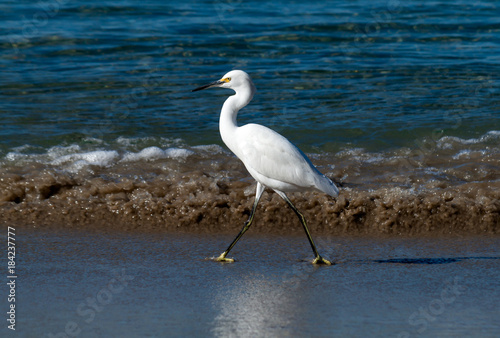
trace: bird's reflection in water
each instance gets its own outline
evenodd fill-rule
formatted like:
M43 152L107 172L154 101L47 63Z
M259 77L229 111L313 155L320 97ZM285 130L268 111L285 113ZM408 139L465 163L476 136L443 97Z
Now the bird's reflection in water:
M219 311L214 317L213 335L218 336L232 336L243 337L248 336L257 337L272 334L274 330L282 336L291 335L297 326L301 318L301 310L298 305L296 292L287 292L289 284L281 278L271 279L267 276L250 276L239 280L237 284L227 288L221 287L216 297L214 307Z

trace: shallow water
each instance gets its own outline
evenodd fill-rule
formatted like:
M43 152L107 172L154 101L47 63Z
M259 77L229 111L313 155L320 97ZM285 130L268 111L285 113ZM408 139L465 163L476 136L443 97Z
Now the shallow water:
M224 235L110 233L24 229L17 232L19 276L18 283L18 320L16 333L25 336L42 336L64 332L67 327L79 337L134 336L285 336L385 336L398 337L431 336L460 336L493 337L499 335L500 258L499 239L475 236L446 238L316 237L319 251L337 264L329 267L316 267L309 263L313 257L305 236L264 236L248 233L230 254L238 260L232 264L216 263L205 259L222 252L233 237Z

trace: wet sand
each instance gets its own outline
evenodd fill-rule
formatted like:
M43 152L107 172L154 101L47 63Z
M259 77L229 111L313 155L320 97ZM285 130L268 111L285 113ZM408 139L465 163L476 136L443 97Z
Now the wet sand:
M24 336L62 336L65 330L78 337L140 336L153 337L168 336L382 336L387 337L454 336L494 337L500 335L500 284L500 240L498 236L409 237L323 236L314 233L320 253L337 264L329 267L317 267L310 264L312 253L304 235L281 236L250 231L229 255L237 260L234 264L217 263L205 259L223 251L235 234L203 234L69 231L19 227L16 234L18 255L18 320L16 334Z
M195 232L237 231L248 217L254 200L255 183L237 158L216 147L199 151L184 160L170 159L118 163L110 167L91 166L75 171L65 167L30 162L20 166L7 166L0 169L0 225L26 224L42 227L77 229L101 228L123 230L166 231L179 230ZM340 196L336 199L317 193L290 194L291 200L306 216L312 231L335 235L368 234L474 234L500 234L500 180L497 156L480 158L472 170L458 159L452 168L448 162L449 157L433 163L431 158L425 159L435 167L442 167L437 172L419 169L408 165L406 158L390 155L383 164L369 162L361 166L356 159L338 159L318 156L314 163L340 185ZM278 195L265 191L257 212L254 227L262 231L285 232L301 228L295 216ZM341 164L330 171L328 165L337 162Z

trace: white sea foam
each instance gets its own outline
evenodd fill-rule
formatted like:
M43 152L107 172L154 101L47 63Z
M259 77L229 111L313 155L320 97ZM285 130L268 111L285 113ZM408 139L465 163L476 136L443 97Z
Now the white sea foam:
M112 151L99 150L93 151L80 153L76 153L64 155L55 158L51 163L52 165L73 164L77 165L80 168L87 165L94 165L96 166L107 167L114 163L119 157L118 151Z
M47 165L58 166L62 169L74 172L89 166L109 167L119 162L131 162L143 160L150 161L161 159L174 159L183 160L196 153L195 151L188 149L173 147L162 149L156 146L147 147L137 152L128 151L122 154L115 150L102 150L82 149L82 146L75 144L65 146L55 146L48 149L44 152L27 145L16 148L6 154L0 164L5 161L15 165L23 165L27 163L34 162ZM207 146L207 148L200 148L200 150L219 152L221 148L217 146ZM119 142L127 143L124 138Z
M462 159L470 159L474 157L478 157L487 155L487 152L483 150L475 150L475 151L468 149L463 149L453 156L452 155L452 159L457 160Z
M56 146L49 148L45 153L31 152L31 147L18 147L16 151L10 152L5 156L5 160L17 165L21 165L32 162L57 166L60 166L67 170L76 171L86 166L92 165L96 166L107 167L113 164L119 157L118 152L111 150L105 150L83 151L79 145L74 144L67 146Z
M437 141L437 146L442 149L452 149L454 144L468 145L484 143L494 141L500 139L500 131L493 130L486 133L478 138L463 139L463 138L452 136L445 136L441 138Z
M17 152L10 152L6 154L5 158L7 161L14 162L19 162L25 160L27 160L30 156L30 155Z
M144 149L137 153L129 152L124 155L120 161L129 162L140 160L142 159L147 160L153 160L161 158L163 158L165 155L163 150L157 147L149 147Z
M62 157L80 153L82 151L80 146L75 144L68 146L55 146L48 149L47 152L48 157L53 161L54 161Z
M213 158L221 159L220 155L226 154L232 156L227 148L212 144L208 145L188 146L181 140L157 138L153 137L133 138L121 137L108 144L98 139L87 139L81 144L60 145L47 148L29 145L20 146L11 149L0 158L0 166L22 166L32 163L58 167L63 170L78 171L90 166L111 167L119 163L129 163L137 161L153 161L165 159L184 160L197 153L201 158ZM360 147L345 148L335 154L313 154L309 156L316 162L321 162L321 158L335 158L329 162L340 163L354 163L368 166L397 165L400 159L411 159L411 164L420 165L428 157L443 156L453 161L481 160L483 158L490 158L490 162L497 156L500 144L500 131L492 130L479 137L466 139L453 136L445 136L438 140L435 147L429 151L418 152L419 149L402 148L383 152L372 152ZM451 155L449 149L454 150Z
M166 158L184 159L195 153L192 151L187 149L173 148L168 148L165 150L163 150L158 147L153 146L144 149L136 153L132 152L128 152L122 157L121 161L126 162L131 162L141 160L154 160Z
M173 148L168 148L170 149L166 149L165 152L168 158L185 158L194 154L194 152L190 150L185 149Z

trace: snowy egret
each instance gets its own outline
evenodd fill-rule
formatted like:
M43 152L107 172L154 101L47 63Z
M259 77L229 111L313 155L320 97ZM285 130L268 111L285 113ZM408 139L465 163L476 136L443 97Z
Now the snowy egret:
M213 87L228 88L235 91L235 95L230 96L223 105L221 112L219 126L221 136L223 141L228 147L244 164L251 176L257 181L256 195L249 218L245 223L241 231L225 251L214 260L222 262L233 262L235 259L225 258L235 244L239 240L252 224L257 205L265 188L270 188L283 198L297 215L305 231L315 256L312 264L321 264L332 265L329 261L321 257L318 252L309 231L304 217L288 198L285 193L290 192L313 190L322 192L337 198L339 191L335 184L315 167L303 152L284 137L271 129L257 124L249 124L239 127L236 121L238 112L251 101L256 91L255 87L250 77L246 72L239 70L233 70L224 75L221 79L192 90L193 92Z

